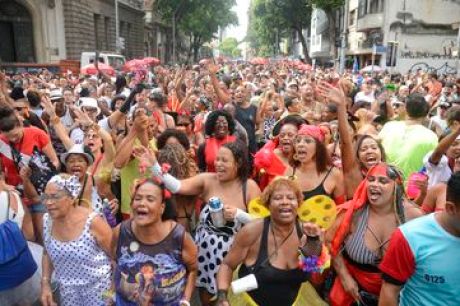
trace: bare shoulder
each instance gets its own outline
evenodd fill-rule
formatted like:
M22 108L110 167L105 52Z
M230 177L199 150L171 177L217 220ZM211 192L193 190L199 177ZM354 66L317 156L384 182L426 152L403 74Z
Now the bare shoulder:
M410 201L406 201L408 200L404 201L404 211L407 221L417 218L424 215L424 214L420 207Z
M237 235L240 241L244 246L248 247L254 244L261 235L262 233L263 228L264 220L259 218L252 221L248 223L240 229Z

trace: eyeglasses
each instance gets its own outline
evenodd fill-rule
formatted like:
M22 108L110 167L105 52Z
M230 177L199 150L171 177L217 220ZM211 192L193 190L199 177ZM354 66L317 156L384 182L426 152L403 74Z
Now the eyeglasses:
M42 203L49 201L55 202L65 197L65 194L61 194L63 193L59 194L42 194L40 197Z

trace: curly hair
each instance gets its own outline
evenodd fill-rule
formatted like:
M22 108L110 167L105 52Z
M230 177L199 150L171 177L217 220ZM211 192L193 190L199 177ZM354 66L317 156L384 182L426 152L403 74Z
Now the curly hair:
M205 135L210 136L214 133L215 126L217 121L218 117L223 116L226 120L228 124L228 128L230 136L231 135L233 135L235 131L235 123L231 115L227 111L221 110L218 110L211 112L208 116L205 123Z
M188 156L186 151L182 145L178 144L167 144L159 151L158 160L160 164L164 163L168 163L171 167L169 173L179 179L185 179L191 177L197 173L197 167L194 161Z
M271 198L273 194L276 190L282 186L284 186L292 190L296 196L299 207L303 200L303 195L300 186L298 182L287 177L277 177L265 188L261 196L261 201L265 207L269 207Z
M248 160L248 152L245 144L238 140L236 141L227 143L221 146L230 150L236 162L237 166L237 177L243 182L247 180L249 176L251 171L251 167Z
M162 148L165 147L165 146L169 138L173 137L177 139L179 142L184 148L187 152L190 148L190 143L186 134L179 130L170 128L171 129L167 129L157 137L157 146L158 150L164 149Z

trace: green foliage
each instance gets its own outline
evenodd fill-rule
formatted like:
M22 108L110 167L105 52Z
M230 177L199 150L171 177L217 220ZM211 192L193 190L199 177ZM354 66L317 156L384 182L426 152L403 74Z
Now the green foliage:
M256 52L260 56L266 55L267 51L272 50L271 55L277 53L279 43L281 38L289 37L294 31L301 36L302 29L310 27L311 14L312 10L311 1L307 0L253 0L250 7L249 24L247 39L252 47ZM300 39L304 49L304 54L307 47L305 39ZM308 57L308 53L303 55Z
M190 51L193 51L195 58L199 49L203 44L212 40L220 27L224 27L238 24L238 19L235 12L230 9L236 4L236 0L156 0L154 8L160 14L165 22L170 24L174 15L178 30L189 37L190 45Z
M225 56L233 56L237 57L241 55L241 50L238 49L238 43L237 39L232 37L229 37L225 39L220 43L219 48L220 52Z
M323 9L325 11L332 11L339 8L343 5L344 5L345 0L311 0L312 4L319 8Z

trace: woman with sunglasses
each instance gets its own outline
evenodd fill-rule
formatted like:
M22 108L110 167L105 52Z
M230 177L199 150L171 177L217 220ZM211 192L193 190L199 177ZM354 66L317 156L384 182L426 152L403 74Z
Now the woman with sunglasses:
M171 195L157 178L148 178L135 183L131 205L132 218L124 222L114 230L112 248L116 262L116 266L114 278L116 293L116 305L167 305L190 306L190 300L195 284L197 264L197 251L194 242L183 226L173 220L174 212L170 199Z
M344 194L342 173L339 169L330 166L330 159L326 148L323 142L324 136L321 129L316 126L303 124L299 129L293 143L294 150L290 162L291 165L284 174L291 177L299 182L303 193L304 200L308 200L318 196L326 196L332 199L338 204L343 203L345 199Z
M44 215L44 250L42 264L42 292L41 301L44 306L56 305L54 301L51 286L51 280L54 279L59 285L60 298L59 305L86 305L99 305L104 304L103 294L111 288L111 275L110 248L112 232L109 226L98 214L78 205L77 202L82 186L77 177L67 174L60 174L51 178L46 187L42 200L47 207L48 213ZM51 278L54 270L55 276Z
M217 293L216 282L215 278L218 270L233 241L234 236L245 223L249 222L251 218L246 212L249 201L259 196L260 190L255 182L249 178L249 167L247 159L247 152L243 143L231 142L223 145L219 148L215 161L216 173L202 173L184 180L179 180L164 171L158 163L154 154L145 148L139 148L135 153L143 168L150 168L154 174L162 179L168 189L175 194L200 196L201 200L207 204L212 197L218 197L223 205L223 216L225 220L224 226L215 225L212 220L211 215L210 205L206 204L201 211L195 237L195 241L199 249L198 256L198 273L196 286L200 288L200 296L202 305L207 306L211 305L211 297Z
M365 135L358 137L355 143L355 150L353 147L353 138L349 128L347 109L347 99L342 85L337 88L323 81L318 88L319 93L328 101L337 105L339 135L340 135L341 160L344 177L348 178L344 180L345 190L345 194L348 199L352 198L355 191L369 169L373 166L385 160L384 150L381 144L371 135Z
M382 259L388 246L389 240L393 232L399 225L422 215L422 213L418 207L408 201L405 196L402 175L395 168L383 163L372 166L366 177L359 185L354 195L353 199L340 207L339 215L325 237L330 246L333 262L333 266L337 274L333 287L330 293L330 301L332 306L366 305L377 305L382 280L378 265Z

